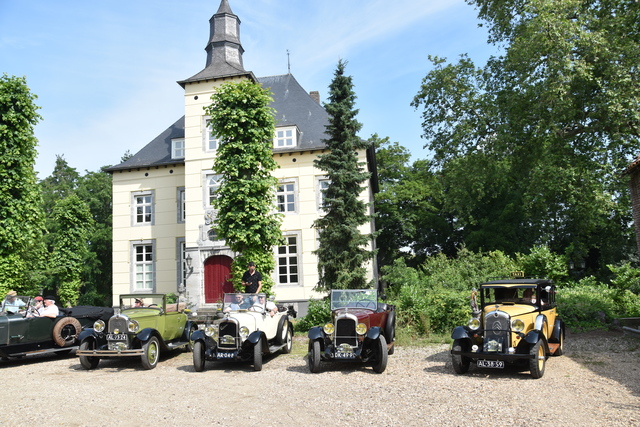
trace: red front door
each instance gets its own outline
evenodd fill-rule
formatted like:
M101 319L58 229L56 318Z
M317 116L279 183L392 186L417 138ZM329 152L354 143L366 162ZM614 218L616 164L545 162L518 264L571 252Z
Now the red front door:
M232 258L222 255L210 257L204 261L204 277L205 299L205 303L212 303L221 302L223 297L224 293L234 292L233 286L230 280L231 276L231 268Z

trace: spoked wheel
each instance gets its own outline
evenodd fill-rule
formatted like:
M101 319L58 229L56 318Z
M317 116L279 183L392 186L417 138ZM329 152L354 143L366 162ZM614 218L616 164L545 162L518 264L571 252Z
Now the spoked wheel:
M461 355L457 354L452 354L452 363L454 371L458 374L462 374L466 373L469 369L470 365L470 359ZM462 351L466 347L463 341L459 340L454 340L452 349L455 351Z
M531 375L534 379L538 379L542 377L544 373L546 360L545 348L541 339L530 349L530 356L532 356L529 362Z
M320 342L316 340L312 344L308 356L308 366L311 373L318 373L320 370L320 363L321 357Z
M198 341L194 343L193 350L193 358L194 368L196 372L200 372L204 371L205 363L205 350L204 345L202 341Z
M81 366L87 370L93 370L98 366L100 358L93 356L79 356ZM78 349L83 350L91 350L95 349L95 343L92 341L83 341Z
M375 360L373 364L373 368L374 372L378 373L382 373L386 369L388 357L388 350L386 340L384 336L380 335L375 346Z
M263 362L262 349L262 345L261 343L262 339L259 339L254 346L254 357L253 359L254 371L260 371L262 370Z
M155 368L158 362L160 353L159 344L157 337L152 337L142 346L144 353L141 358L142 365L144 369L149 370Z

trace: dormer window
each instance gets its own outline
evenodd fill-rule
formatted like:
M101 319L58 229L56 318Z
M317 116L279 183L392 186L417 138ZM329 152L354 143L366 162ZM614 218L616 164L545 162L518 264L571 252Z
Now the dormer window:
M290 148L298 146L299 132L296 126L285 127L277 128L274 140L274 148Z
M172 139L171 142L171 158L174 159L184 159L185 157L185 142L184 138L180 138L178 139Z

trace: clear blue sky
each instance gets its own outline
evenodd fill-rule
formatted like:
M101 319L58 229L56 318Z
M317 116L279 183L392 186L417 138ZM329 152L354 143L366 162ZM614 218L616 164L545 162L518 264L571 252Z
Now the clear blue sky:
M204 69L210 17L218 10L220 0L119 0L99 1L77 0L0 0L0 72L25 77L31 91L37 95L43 121L35 128L39 142L36 168L41 179L53 171L56 155L63 155L70 165L82 173L118 163L126 151L136 152L184 114L183 91L176 81L185 79ZM420 113L409 106L430 66L427 55L435 55L455 61L461 53L468 53L477 65L483 65L496 48L486 44L486 30L479 28L476 10L461 0L229 0L232 11L240 17L245 69L260 77L287 73L287 49L290 53L291 72L307 91L318 90L324 103L338 59L348 60L346 72L353 77L359 121L364 124L359 136L367 138L374 133L400 143L411 150L414 160L430 157L421 138Z

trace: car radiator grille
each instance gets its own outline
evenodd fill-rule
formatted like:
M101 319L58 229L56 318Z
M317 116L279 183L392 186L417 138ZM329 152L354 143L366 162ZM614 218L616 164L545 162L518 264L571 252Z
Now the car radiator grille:
M233 343L222 342L224 341L219 338L219 348L237 348L237 344L239 340L237 324L233 322L221 322L219 325L219 337L230 336L234 338Z
M346 343L352 346L357 346L358 344L356 330L356 323L353 319L345 318L343 319L337 319L335 327L335 345L338 346L341 344Z
M109 320L108 331L109 333L113 333L117 330L121 333L127 333L128 321L129 320L125 317L113 317Z
M500 311L495 311L488 313L485 317L485 323L483 351L505 353L509 347L510 329L510 318L507 313Z

